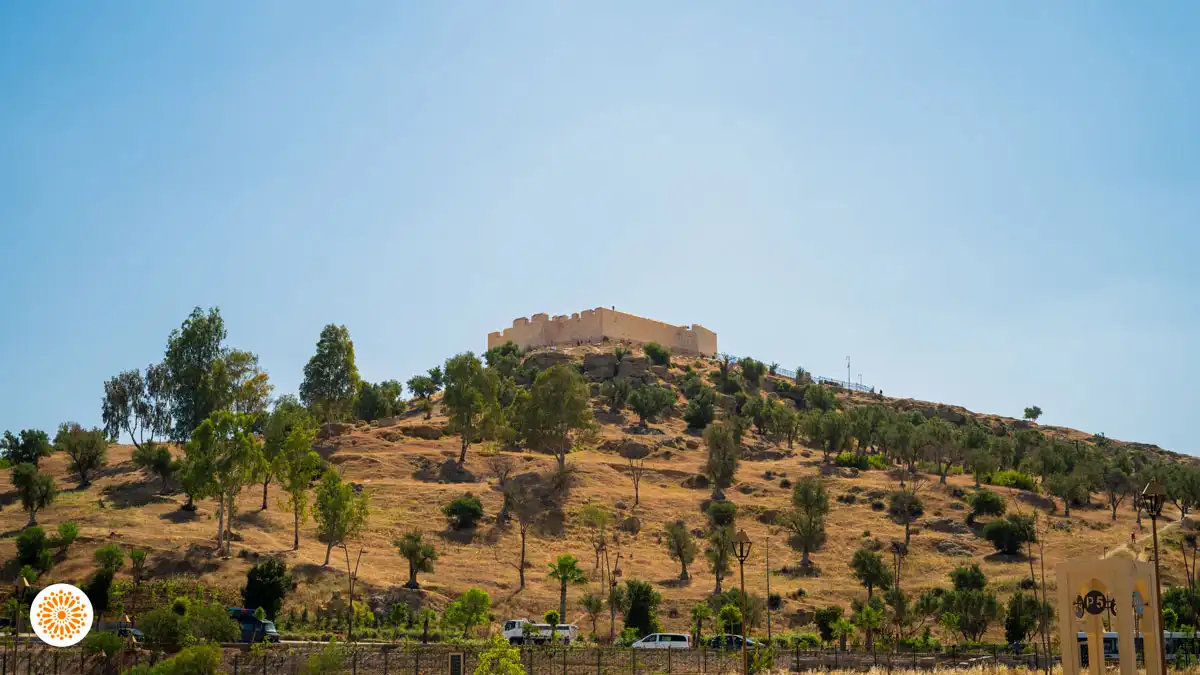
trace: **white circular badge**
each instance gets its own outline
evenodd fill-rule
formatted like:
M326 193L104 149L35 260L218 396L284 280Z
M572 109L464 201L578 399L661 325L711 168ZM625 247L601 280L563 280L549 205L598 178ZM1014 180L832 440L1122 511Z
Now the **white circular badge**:
M55 647L68 647L78 643L89 633L93 620L93 609L89 599L83 591L71 584L53 584L39 592L31 605L29 619L34 632L44 642Z

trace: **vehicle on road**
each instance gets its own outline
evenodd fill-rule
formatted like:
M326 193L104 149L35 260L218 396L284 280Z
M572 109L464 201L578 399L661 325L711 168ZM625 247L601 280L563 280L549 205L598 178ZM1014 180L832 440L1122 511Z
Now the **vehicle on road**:
M126 639L131 638L138 642L143 642L145 639L144 633L139 629L132 627L122 627L115 630L119 636Z
M711 637L708 641L708 647L715 649L735 649L740 650L742 646L743 636L734 634L721 634ZM755 648L762 644L753 639L745 639L747 648Z
M280 635L272 621L264 619L260 620L255 615L254 610L243 608L227 608L231 617L239 623L241 631L240 642L249 643L256 643L261 642L276 643L280 642Z
M503 636L512 645L531 644L546 644L552 642L566 644L570 644L578 639L578 627L574 624L559 624L552 626L548 624L531 622L527 619L506 620L503 626Z
M631 645L632 648L645 649L687 649L691 647L690 635L684 634L660 633L655 633L646 636Z

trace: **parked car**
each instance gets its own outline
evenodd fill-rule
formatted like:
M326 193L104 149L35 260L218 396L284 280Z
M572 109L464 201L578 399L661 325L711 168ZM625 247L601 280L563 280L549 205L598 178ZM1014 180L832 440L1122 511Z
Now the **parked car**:
M144 633L139 629L132 627L121 627L116 630L118 635L123 638L132 638L138 642L143 642L145 638Z
M231 616L239 623L241 631L240 641L248 643L266 642L271 643L276 643L280 642L280 636L273 622L269 620L259 620L254 614L254 610L243 608L227 608Z
M505 620L502 634L512 645L519 645L528 642L534 644L545 644L552 641L568 644L578 639L578 627L574 624L558 624L553 627L549 624L532 622L527 619ZM528 623L529 629L525 630Z
M691 647L690 635L684 634L660 633L655 633L646 636L632 644L631 647L642 649L687 649Z
M709 647L715 649L733 649L740 650L742 647L743 636L734 634L720 634L710 638L708 642ZM762 644L752 639L745 639L747 648L755 648Z

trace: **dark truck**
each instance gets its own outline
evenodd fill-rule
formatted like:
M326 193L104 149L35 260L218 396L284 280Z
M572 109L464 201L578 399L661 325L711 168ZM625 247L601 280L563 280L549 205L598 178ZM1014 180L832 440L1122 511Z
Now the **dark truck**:
M255 617L255 610L243 608L227 608L231 617L239 623L241 632L240 642L253 643L263 642L276 643L280 642L280 636L273 622L269 620L261 620Z

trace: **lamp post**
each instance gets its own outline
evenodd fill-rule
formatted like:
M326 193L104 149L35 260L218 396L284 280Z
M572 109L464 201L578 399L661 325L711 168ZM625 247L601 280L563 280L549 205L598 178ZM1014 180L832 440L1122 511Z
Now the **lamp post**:
M1164 631L1161 602L1161 587L1159 575L1159 555L1157 533L1157 519L1161 515L1166 499L1165 493L1157 480L1152 480L1144 489L1141 495L1143 505L1152 522L1152 536L1154 555L1155 587L1155 609L1157 637L1159 652L1160 673L1165 675L1166 671L1165 648L1163 638Z
M751 551L751 541L743 530L739 530L735 539L735 554L739 562L739 571L741 591L742 639L742 649L743 675L748 675L748 653L747 648L748 618L746 614L746 594L744 578L744 564Z

